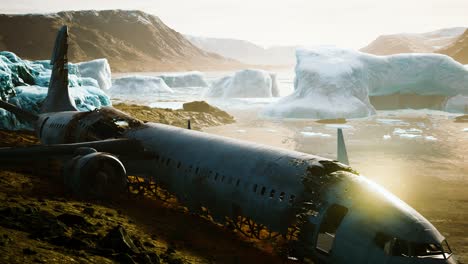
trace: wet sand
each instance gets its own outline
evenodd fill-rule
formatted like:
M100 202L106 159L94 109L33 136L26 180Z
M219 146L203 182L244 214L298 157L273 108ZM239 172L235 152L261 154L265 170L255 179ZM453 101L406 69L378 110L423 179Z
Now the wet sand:
M424 215L447 239L456 255L462 263L468 263L468 133L463 130L468 127L468 123L454 123L454 117L439 112L409 111L389 112L379 112L377 116L367 119L349 120L343 127L351 166L367 177L381 184ZM254 117L253 113L234 113L238 121L234 124L203 129L206 132L275 146L336 159L336 126L317 123L311 120L290 120L286 121L262 120Z

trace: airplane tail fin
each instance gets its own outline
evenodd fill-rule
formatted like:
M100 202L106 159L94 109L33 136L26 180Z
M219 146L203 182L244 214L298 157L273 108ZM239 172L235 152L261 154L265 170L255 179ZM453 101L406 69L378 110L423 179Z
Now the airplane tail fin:
M342 163L348 165L349 165L349 163L348 156L344 139L342 129L340 128L338 128L337 135L337 139L338 143L337 148L337 160Z
M49 87L47 96L42 105L41 110L42 113L65 111L78 111L72 99L69 94L68 87L68 61L67 57L68 47L68 30L67 26L63 26L58 32L50 63L53 65L51 78L50 79Z

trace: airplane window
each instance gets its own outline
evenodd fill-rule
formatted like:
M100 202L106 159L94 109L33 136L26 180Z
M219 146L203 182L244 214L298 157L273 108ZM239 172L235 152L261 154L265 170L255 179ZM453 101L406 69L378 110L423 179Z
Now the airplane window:
M283 201L285 196L285 192L281 192L279 198L280 201Z
M295 199L295 195L291 195L289 201L289 203L293 204L291 203L293 203Z
M393 238L385 234L378 232L380 233L377 233L374 239L374 243L386 253L384 254L391 255L391 249L393 242Z
M238 187L240 183L240 179L239 178L236 182L236 187Z
M326 214L323 219L319 229L319 233L317 237L316 248L318 251L327 255L331 252L337 231L341 223L348 211L346 207L336 204L332 204L327 210Z
M257 190L257 185L256 183L253 187L253 192L256 192Z
M447 259L451 256L452 252L446 241L442 242L442 245L437 244L433 244L419 243L410 242L397 238L392 237L380 232L375 235L374 241L378 247L382 249L386 255L392 256L413 257L428 257L443 258Z
M397 239L395 239L394 242L392 250L392 255L395 256L410 256L409 251L409 247L408 242L403 240Z
M441 245L444 253L452 254L452 251L449 245L448 244L447 240L444 240Z
M265 194L266 188L264 187L262 187L260 194L263 195Z
M270 198L274 198L275 192L275 191L273 188L270 193Z

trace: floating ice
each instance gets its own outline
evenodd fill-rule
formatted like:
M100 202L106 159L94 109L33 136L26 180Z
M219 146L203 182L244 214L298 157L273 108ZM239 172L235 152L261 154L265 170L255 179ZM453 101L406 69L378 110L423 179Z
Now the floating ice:
M409 134L421 134L422 132L422 130L416 128L404 129L399 128L395 128L393 132L394 135Z
M400 94L433 95L451 97L459 95L468 96L468 71L464 66L447 56L439 54L403 54L388 56L376 56L356 51L327 47L310 50L297 50L296 78L293 93L265 109L265 114L274 117L301 118L351 118L364 117L374 114L375 110L369 101L369 96L378 96ZM450 104L446 107L451 108Z
M277 97L279 96L279 90L275 75L262 70L256 70L249 69L245 70L239 71L232 76L227 76L217 80L218 81L213 82L210 88L206 93L207 97L236 98L254 98Z
M398 137L408 139L421 138L422 136L423 135L413 134L407 134L403 133L398 135L400 136Z
M355 128L351 125L341 124L327 124L324 126L328 129L339 129L337 128L346 129L353 129Z
M148 76L129 76L120 78L112 80L112 86L109 90L109 93L113 95L121 94L141 96L153 95L173 93L175 92L167 86L163 79L158 77Z
M391 135L384 135L383 138L385 140L390 140L392 138Z
M430 141L437 141L438 139L433 136L427 136L426 135L425 140Z
M317 132L313 132L301 131L300 134L305 137L332 137L330 136L332 135L323 133Z
M172 88L191 87L208 87L208 85L207 81L206 81L203 73L195 71L191 72L179 73L167 74L159 75L158 77L162 78L167 85Z
M407 126L410 124L408 123L398 119L376 119L377 122L383 124L388 125L403 126Z

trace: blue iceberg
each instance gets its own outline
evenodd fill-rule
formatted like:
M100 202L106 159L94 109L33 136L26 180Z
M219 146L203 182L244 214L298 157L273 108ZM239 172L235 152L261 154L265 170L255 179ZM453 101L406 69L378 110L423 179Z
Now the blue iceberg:
M341 49L333 47L322 47L311 50L298 50L296 55L297 59L294 92L290 95L269 106L265 109L264 114L271 117L288 118L314 118L318 119L345 118L355 118L366 117L374 114L377 106L369 99L382 98L395 109L413 107L402 104L410 99L415 98L429 104L436 105L439 109L454 112L461 112L468 107L468 69L448 56L437 54L402 54L387 56L376 56L351 50Z
M23 60L13 53L3 50L0 54L0 95L1 99L10 103L14 104L23 109L35 113L39 113L41 105L47 94L50 76L51 76L51 66L48 60L33 61ZM76 64L68 63L69 77L69 86L70 94L74 100L77 107L80 111L87 111L106 106L110 106L111 102L109 96L101 89L108 89L110 85L110 69L106 59L102 59L89 62L85 62ZM7 111L0 109L0 129L18 130L19 129L32 129L31 125L23 122Z

